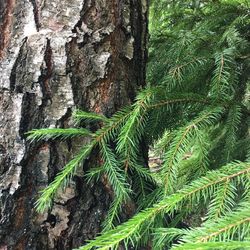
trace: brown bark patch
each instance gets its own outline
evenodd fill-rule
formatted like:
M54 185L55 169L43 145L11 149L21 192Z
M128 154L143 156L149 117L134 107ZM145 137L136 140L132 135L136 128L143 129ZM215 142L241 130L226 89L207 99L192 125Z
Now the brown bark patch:
M25 244L27 240L27 237L22 237L18 242L17 244L14 248L14 250L21 250L25 249Z
M3 23L0 27L1 32L0 41L0 59L2 59L3 58L5 54L4 52L7 47L8 47L11 35L11 29L13 17L14 7L15 9L16 1L14 0L7 0L7 3L5 13L3 19Z
M23 196L19 197L19 198L17 202L17 207L15 217L16 217L15 220L14 227L17 229L21 228L24 224L25 216L25 198L26 197Z

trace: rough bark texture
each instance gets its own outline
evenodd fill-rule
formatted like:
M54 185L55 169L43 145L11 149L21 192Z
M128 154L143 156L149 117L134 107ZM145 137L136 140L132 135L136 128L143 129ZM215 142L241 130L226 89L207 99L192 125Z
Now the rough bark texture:
M86 239L93 238L100 230L100 226L110 203L111 196L105 188L105 184L87 185L82 176L85 166L79 172L65 192L59 194L52 210L43 214L37 214L33 207L38 191L47 185L77 150L82 141L68 141L63 143L47 142L36 144L30 144L25 141L25 133L33 128L56 127L69 127L71 111L76 107L110 115L120 107L131 102L138 87L144 84L145 70L145 48L147 25L147 0L42 0L0 0L0 160L0 249L69 249L82 245Z

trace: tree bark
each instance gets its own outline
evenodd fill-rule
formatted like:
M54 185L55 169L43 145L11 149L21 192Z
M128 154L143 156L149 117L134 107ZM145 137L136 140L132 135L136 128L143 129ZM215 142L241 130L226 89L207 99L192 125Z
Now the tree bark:
M77 150L83 141L75 140L58 143L50 141L32 144L25 141L25 132L35 128L72 126L70 118L73 108L89 110L111 116L118 108L132 102L137 88L145 83L145 72L147 25L147 0L23 0L0 0L0 149L0 249L71 249L80 246L100 232L101 226L111 200L111 195L105 187L105 183L87 184L82 175L87 166L79 170L68 188L63 192L59 193L51 210L39 215L33 207L39 191L49 183Z

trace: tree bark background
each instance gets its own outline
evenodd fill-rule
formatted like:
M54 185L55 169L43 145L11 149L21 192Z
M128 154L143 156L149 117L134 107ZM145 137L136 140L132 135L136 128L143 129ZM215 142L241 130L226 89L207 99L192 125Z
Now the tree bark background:
M51 211L41 214L37 214L34 207L38 192L47 185L74 154L83 142L78 140L63 142L45 142L33 144L25 142L25 132L35 128L72 126L70 116L73 108L79 108L105 114L109 116L122 106L131 102L139 86L145 84L145 72L147 25L147 12L148 4L145 0L23 0L0 0L0 191L0 249L69 249L82 245L86 239L93 238L99 230L111 200L111 195L105 187L105 183L87 185L82 176L83 172L81 168L66 191L59 194Z

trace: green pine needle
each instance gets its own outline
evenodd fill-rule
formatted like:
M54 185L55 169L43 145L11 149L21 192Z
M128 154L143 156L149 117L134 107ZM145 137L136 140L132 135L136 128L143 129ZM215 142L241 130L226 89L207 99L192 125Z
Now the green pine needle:
M73 119L79 124L82 121L90 121L88 122L96 121L109 122L109 119L103 115L95 113L82 111L83 110L75 110L72 115Z
M227 241L225 242L215 242L197 243L188 243L184 245L177 246L170 249L177 250L249 250L250 248L250 241Z
M50 183L48 187L42 190L39 198L36 203L36 208L38 212L42 212L51 207L52 206L53 198L58 190L59 188L63 188L68 185L78 166L83 163L84 160L88 157L92 150L94 146L94 142L92 142L88 144L84 146L83 146L79 153L67 164L65 166L61 172L59 172L55 178L52 183Z
M36 141L42 140L55 139L59 138L63 140L63 139L74 138L72 137L83 136L90 136L94 135L88 130L83 128L48 128L44 129L35 129L30 131L25 134L28 135L27 140Z
M205 222L202 226L186 232L182 238L181 236L180 242L195 243L200 243L204 242L204 243L212 241L222 241L235 240L242 241L249 235L250 231L250 213L249 200L247 203L241 204L239 208L235 211L226 216L222 217L217 220L209 220ZM183 243L184 246L187 243ZM178 249L178 247L175 248ZM181 249L181 244L180 247Z
M78 249L83 250L91 249L94 247L98 249L115 249L123 240L127 246L129 242L135 241L139 233L141 228L147 224L147 225L152 223L156 215L157 215L163 212L166 213L173 214L174 211L179 210L185 205L185 201L189 203L190 208L194 208L196 204L200 202L202 198L206 197L206 199L209 199L215 187L221 183L225 182L229 179L241 178L250 173L250 163L232 163L234 164L229 164L221 169L220 171L214 171L209 173L204 177L200 178L176 193L169 196L164 199L158 203L154 206L143 211L139 213L125 223L118 226L116 228L106 232L99 236L94 240L90 241L87 245Z

